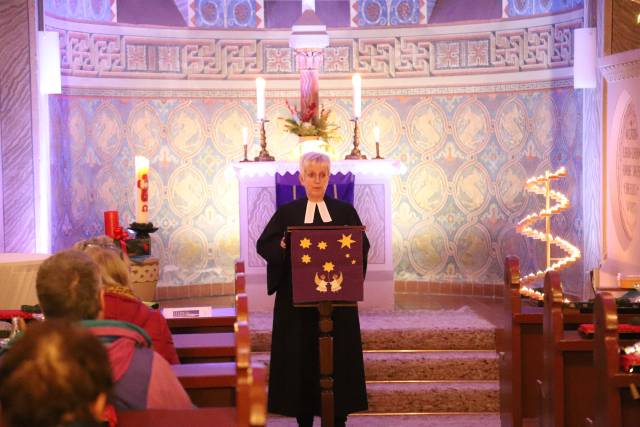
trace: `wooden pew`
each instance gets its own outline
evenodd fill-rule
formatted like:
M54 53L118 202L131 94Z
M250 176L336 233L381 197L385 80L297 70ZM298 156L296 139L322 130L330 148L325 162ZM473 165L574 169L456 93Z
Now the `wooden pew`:
M237 363L212 363L199 365L174 365L175 370L184 374L179 377L195 404L202 406L216 405L221 407L177 411L163 410L130 411L118 413L118 426L141 426L170 427L178 425L196 427L216 425L222 427L260 427L266 425L266 370L263 366L250 364L250 351L249 330L247 322L238 322L235 327L238 344ZM202 375L205 370L212 374L217 367L219 377ZM224 390L223 394L211 389L219 386ZM183 370L180 366L188 368Z
M242 376L247 369L252 370L256 367L260 368L261 364L251 365L247 364L250 357L250 339L248 321L237 321L235 328L235 362L190 363L173 365L174 372L194 402L198 406L231 406L235 404L235 397L234 392L238 375ZM241 301L241 307L246 307L246 294L241 294L236 297Z
M543 326L544 332L544 365L541 389L542 407L542 426L549 426L583 427L587 417L592 417L595 400L595 374L593 366L593 340L582 338L576 330L566 330L563 308L563 301L564 297L561 287L560 273L556 272L549 272L545 275L544 286L545 297Z
M523 303L519 293L520 279L519 258L515 256L505 257L504 274L505 287L503 297L504 306L503 317L503 325L500 331L500 338L497 343L499 358L500 382L500 406L501 426L506 427L520 427L533 421L539 412L539 400L536 391L536 380L541 377L543 364L542 359L542 308L530 306Z
M215 332L211 333L190 333L174 334L173 339L174 345L181 363L196 363L222 361L230 361L234 360L236 351L236 345L234 333L228 332ZM236 302L237 320L240 322L248 322L248 303L246 294L237 294L235 298Z
M236 418L236 408L195 408L190 410L147 410L118 412L118 427L142 427L146 426L163 427L188 426L191 427L210 427L215 419L215 425L223 427L238 425Z
M173 335L173 340L180 363L185 364L192 363L234 361L236 351L234 333L228 332L215 332L211 333L189 333Z
M543 325L544 309L530 304L519 295L520 281L519 259L515 256L507 256L505 260L505 285L503 297L503 323L497 343L499 358L500 382L500 413L502 426L517 427L539 424L541 412L540 386L543 376ZM564 329L575 330L579 324L592 322L591 314L581 314L574 310L563 314Z
M540 389L542 396L542 426L585 426L585 419L594 419L596 399L596 371L594 367L594 354L595 344L593 339L584 338L575 330L576 320L582 320L577 323L592 323L593 315L588 319L584 319L584 315L571 313L563 307L563 296L559 272L550 272L545 275L544 340L544 364L542 385ZM628 320L634 315L623 314L618 317ZM622 340L623 345L632 345L634 340Z
M594 366L596 378L596 405L593 425L600 427L619 427L636 426L640 424L640 400L633 400L628 387L632 384L640 385L640 374L623 373L620 369L619 360L619 350L621 345L618 334L618 318L614 296L606 292L601 292L596 298L594 313L595 333Z

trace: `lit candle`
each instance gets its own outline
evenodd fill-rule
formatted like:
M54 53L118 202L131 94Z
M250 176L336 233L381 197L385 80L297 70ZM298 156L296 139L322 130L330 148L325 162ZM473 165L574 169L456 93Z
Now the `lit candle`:
M148 203L149 181L148 172L149 174L149 161L146 157L140 156L135 156L135 166L136 188L136 209L135 222L140 223L148 223L148 210L149 208Z
M258 121L264 120L265 116L265 92L266 82L261 76L256 79L256 88L257 108L257 112L256 116Z
M376 143L379 143L380 141L380 128L377 126L375 126L373 131L374 135L374 139Z
M243 127L242 130L242 135L243 145L246 146L248 145L248 129L245 127Z
M359 118L361 115L361 75L357 73L352 76L353 94L353 113L355 118Z

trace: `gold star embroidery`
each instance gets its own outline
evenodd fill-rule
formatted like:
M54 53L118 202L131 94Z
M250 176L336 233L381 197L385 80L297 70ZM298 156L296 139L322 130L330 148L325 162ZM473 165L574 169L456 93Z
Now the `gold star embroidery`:
M307 254L306 254L301 257L301 262L307 264L311 262L311 257Z
M356 260L352 260L351 262L352 264L356 264Z
M301 240L300 241L300 247L304 249L306 249L310 248L311 244L311 240L305 237Z
M323 265L323 270L326 272L330 272L334 270L334 264L331 262L325 262Z
M356 241L352 240L351 235L352 237L352 233L347 236L343 234L341 239L338 240L339 243L341 243L341 248L343 248L347 247L350 249L351 249L351 245L352 243L356 243Z
M327 247L327 243L323 241L322 241L317 244L318 249L323 250L325 250Z

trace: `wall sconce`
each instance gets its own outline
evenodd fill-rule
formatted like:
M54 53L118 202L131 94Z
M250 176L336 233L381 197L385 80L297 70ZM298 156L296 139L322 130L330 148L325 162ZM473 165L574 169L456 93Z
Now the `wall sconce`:
M595 88L597 83L596 72L596 63L597 59L596 46L596 28L578 28L574 30L574 64L573 68L574 76L574 88L578 89Z
M38 74L39 90L41 94L61 94L61 69L60 62L59 33L51 31L37 31Z

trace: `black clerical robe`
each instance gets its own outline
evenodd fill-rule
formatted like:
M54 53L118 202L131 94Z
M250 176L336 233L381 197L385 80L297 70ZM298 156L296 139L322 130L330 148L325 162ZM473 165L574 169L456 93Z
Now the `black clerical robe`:
M269 294L276 292L274 308L268 396L268 412L290 416L320 414L319 361L318 346L318 310L314 307L299 308L293 306L290 252L279 246L288 226L302 226L304 222L307 199L303 198L280 207L270 220L257 242L257 251L267 262L267 285ZM334 396L336 417L368 409L365 382L361 339L357 307L337 307L333 309L334 333ZM322 222L317 206L312 225L362 225L354 207L341 201L325 197L325 202L332 221L326 223ZM369 243L365 236L363 260L365 269Z

